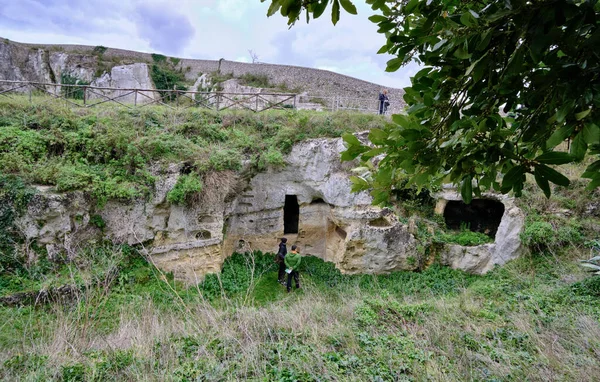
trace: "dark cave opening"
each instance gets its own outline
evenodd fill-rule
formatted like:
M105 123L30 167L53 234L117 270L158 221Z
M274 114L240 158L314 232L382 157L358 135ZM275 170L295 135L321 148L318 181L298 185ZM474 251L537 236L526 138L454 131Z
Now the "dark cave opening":
M496 233L500 224L505 209L504 204L496 200L484 199L474 199L469 205L461 201L448 201L444 211L444 218L447 227L454 230L458 230L464 227L472 231L484 233L493 238L495 238Z
M285 195L284 214L284 234L291 234L298 233L299 217L299 206L296 195Z

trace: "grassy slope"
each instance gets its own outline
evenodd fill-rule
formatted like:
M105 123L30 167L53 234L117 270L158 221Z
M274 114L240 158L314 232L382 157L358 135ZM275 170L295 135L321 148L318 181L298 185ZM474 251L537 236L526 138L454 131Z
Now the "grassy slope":
M209 171L240 170L243 160L250 160L257 170L283 164L283 155L289 151L294 143L308 138L325 137L337 137L344 133L382 126L386 121L379 116L358 114L271 111L258 114L240 111L217 113L206 110L190 109L175 111L160 107L133 110L108 106L91 109L71 109L58 102L31 106L24 97L20 100L0 99L0 169L5 173L15 174L32 183L55 185L59 191L85 189L101 201L110 198L130 198L143 196L152 190L154 179L149 170L152 164L166 164L174 162L186 162L188 170L201 175Z
M555 211L568 208L578 216L592 197L576 184L574 190L557 189L553 200L547 201L530 188L520 203L529 215L524 237L534 253L485 276L472 276L435 265L421 273L398 272L388 276L343 276L330 265L316 259L305 259L301 273L303 289L289 294L275 282L276 273L271 256L235 256L228 260L221 275L208 276L203 284L186 290L146 262L134 248L104 244L80 254L77 262L58 265L42 261L0 275L0 295L23 290L46 288L67 283L82 286L77 300L34 307L0 307L0 378L7 380L232 380L236 379L283 380L469 380L506 381L540 380L593 381L600 371L600 278L580 282L585 276L574 260L590 255L584 241L597 237L598 219L557 216ZM379 118L359 115L280 112L257 115L244 113L218 114L199 111L167 113L160 109L125 111L112 108L74 111L55 105L33 107L13 101L0 104L0 167L29 182L45 182L61 189L85 188L100 199L117 196L128 197L145 194L153 181L145 173L152 162L187 161L196 174L227 168L237 169L242 158L253 160L257 167L278 163L294 141L309 137L334 135L383 123Z

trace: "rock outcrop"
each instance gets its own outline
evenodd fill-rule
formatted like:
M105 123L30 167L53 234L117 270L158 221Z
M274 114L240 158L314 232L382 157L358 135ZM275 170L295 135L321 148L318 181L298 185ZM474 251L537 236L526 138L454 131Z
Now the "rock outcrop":
M99 87L130 89L155 89L146 63L137 63L115 66L107 70L100 70L99 58L93 55L59 51L51 51L40 48L28 47L24 45L0 40L0 81L25 81L49 84L37 87L54 94L60 94L64 78L69 76L69 81L75 81ZM97 99L103 100L118 97L117 101L124 103L150 103L159 98L159 94L154 91L134 93L130 91L121 90L117 91L112 90L88 89L85 97L90 100ZM0 82L0 89L14 88L16 85ZM27 86L21 86L13 90L17 92L26 92L31 89Z
M525 218L524 214L514 203L512 199L500 194L487 193L482 195L482 199L501 202L504 206L504 211L496 232L494 243L468 247L452 244L446 245L442 250L441 257L442 263L454 268L477 274L484 274L496 266L501 266L523 254L524 248L521 244L520 235L524 227ZM435 213L443 214L448 201L462 201L460 194L455 191L446 191L436 196L438 200Z
M225 258L236 251L259 250L270 253L276 249L280 237L288 237L288 244L299 244L302 254L316 256L333 263L344 273L386 273L396 270L414 270L421 265L417 243L408 226L400 223L392 211L372 206L369 193L352 193L349 171L356 163L341 163L339 157L344 148L343 139L315 139L296 144L286 159L286 167L257 174L244 181L244 176L230 172L213 173L203 177L204 191L188 206L171 205L167 200L168 191L172 189L180 175L180 165L152 169L157 179L152 199L129 202L109 201L101 210L81 192L59 194L46 187L41 187L18 224L26 237L46 246L51 256L61 251L71 256L91 238L108 238L116 242L143 245L149 257L159 267L190 283L198 282L207 273L219 271ZM523 214L507 199L502 199L506 209L496 235L496 243L475 247L446 246L442 251L442 261L452 267L480 274L519 255L520 243L518 236L523 224ZM440 202L461 199L454 193L444 193Z
M164 270L173 272L178 278L193 282L200 280L206 273L219 271L224 259L242 246L247 249L269 251L276 249L279 238L285 235L291 244L299 244L303 254L317 256L334 263L343 271L349 273L384 273L401 269L415 269L414 262L408 259L416 254L416 240L390 211L371 206L371 197L366 193L351 193L348 172L353 164L341 164L339 154L344 148L342 139L320 139L306 141L295 146L287 158L286 168L258 174L246 182L240 181L239 174L223 173L208 175L203 179L204 189L198 199L188 206L171 205L166 200L167 193L176 184L181 166L173 165L166 169L153 169L158 179L152 200L131 202L109 201L103 208L97 209L93 202L81 192L56 193L47 187L41 187L28 208L28 213L17 222L26 237L46 246L51 255L61 250L73 256L84 242L94 237L105 237L119 243L143 244L152 260ZM295 232L284 234L290 198L296 201ZM97 220L103 221L102 229L97 227Z
M105 72L98 78L93 81L91 85L103 88L118 88L124 90L109 90L95 89L89 95L89 99L104 99L113 98L122 103L135 104L141 104L152 103L161 97L157 91L140 91L132 92L132 89L154 89L154 85L151 78L147 64L143 63L135 63L133 64L113 67L110 72Z

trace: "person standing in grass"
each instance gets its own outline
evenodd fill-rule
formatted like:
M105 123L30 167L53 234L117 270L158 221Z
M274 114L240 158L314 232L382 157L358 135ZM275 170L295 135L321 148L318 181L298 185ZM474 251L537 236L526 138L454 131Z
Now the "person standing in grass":
M286 244L287 242L287 238L281 238L281 242L279 243L279 247L278 252L275 259L276 263L278 263L279 267L278 272L278 282L283 285L285 285L285 272L286 266L284 260L286 256L287 252L287 248Z
M296 289L300 289L298 268L301 262L301 257L297 246L293 245L290 253L286 255L284 260L287 268L284 272L288 273L287 284L287 292L290 292L292 284L292 278L294 278Z

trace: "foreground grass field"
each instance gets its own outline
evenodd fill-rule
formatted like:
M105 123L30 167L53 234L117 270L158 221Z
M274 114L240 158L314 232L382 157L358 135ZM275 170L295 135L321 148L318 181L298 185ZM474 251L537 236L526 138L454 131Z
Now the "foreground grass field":
M134 248L106 246L89 253L77 263L2 278L3 288L32 289L70 282L81 290L75 300L44 305L0 308L0 377L5 380L51 380L68 381L109 380L171 380L175 381L224 380L336 381L340 380L489 381L595 381L600 373L600 278L586 280L572 256L529 255L485 276L474 276L434 265L422 273L396 273L386 276L343 276L332 265L315 258L305 258L301 275L302 289L288 294L277 282L271 254L235 255L226 262L222 275L211 275L198 287L184 289L147 263Z

